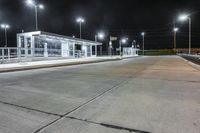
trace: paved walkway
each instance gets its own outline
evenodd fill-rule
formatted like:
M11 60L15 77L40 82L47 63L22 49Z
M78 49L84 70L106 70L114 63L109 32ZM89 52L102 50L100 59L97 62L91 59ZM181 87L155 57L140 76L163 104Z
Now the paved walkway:
M200 133L200 71L189 64L179 57L175 56L164 56L162 57L143 57L132 59L127 59L118 61L56 68L52 68L8 73L0 73L0 133L91 133L127 133L131 132L140 133Z

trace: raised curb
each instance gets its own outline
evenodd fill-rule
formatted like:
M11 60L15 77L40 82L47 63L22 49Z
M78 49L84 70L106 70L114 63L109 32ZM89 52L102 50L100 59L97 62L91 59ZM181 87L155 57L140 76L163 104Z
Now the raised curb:
M31 70L38 69L49 68L58 67L71 66L75 65L90 64L105 62L114 61L123 60L119 58L115 58L117 59L106 59L91 61L83 61L68 63L51 64L46 65L42 65L30 66L20 67L5 69L0 69L0 73L5 73L9 72L22 71Z

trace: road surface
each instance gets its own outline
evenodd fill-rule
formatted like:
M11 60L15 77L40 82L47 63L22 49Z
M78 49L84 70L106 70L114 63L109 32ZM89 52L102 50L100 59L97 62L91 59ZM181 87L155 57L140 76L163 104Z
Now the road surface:
M142 57L120 61L64 67L25 71L0 74L0 133L127 133L131 132L136 133L200 133L200 71L186 62L182 58L175 56L164 56L162 57Z

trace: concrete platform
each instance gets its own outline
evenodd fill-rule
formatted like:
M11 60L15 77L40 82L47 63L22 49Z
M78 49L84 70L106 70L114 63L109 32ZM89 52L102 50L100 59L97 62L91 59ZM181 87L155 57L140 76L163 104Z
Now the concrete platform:
M125 133L129 132L144 133L200 133L200 71L188 63L178 56L163 56L161 57L143 57L110 62L53 68L4 73L0 73L0 133L63 133L67 132L74 133Z
M29 133L37 131L35 130L42 127L47 124L52 122L59 117L56 116L48 115L49 114L41 113L36 111L32 111L27 109L22 109L24 108L17 107L10 105L0 103L0 133Z

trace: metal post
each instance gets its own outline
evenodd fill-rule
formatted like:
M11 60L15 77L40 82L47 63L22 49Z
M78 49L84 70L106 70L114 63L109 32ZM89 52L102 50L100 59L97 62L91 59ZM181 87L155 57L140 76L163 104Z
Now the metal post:
M8 52L8 60L10 60L10 48L7 48Z
M38 31L38 8L36 4L35 7L35 15L36 27L36 31Z
M98 52L97 48L97 45L95 45L95 56L97 56L97 50Z
M95 36L95 42L99 41L98 40L98 36L96 34ZM97 46L95 46L95 54L97 57Z
M191 54L191 18L189 18L189 54Z
M4 48L2 48L2 58L4 62Z
M120 56L122 56L122 43L120 39Z
M76 53L75 48L75 43L73 41L73 56L75 59L75 51Z
M21 62L21 47L17 47L18 57L19 62Z
M112 45L110 45L109 47L110 53L109 51L111 58L112 56Z
M100 53L101 51L100 55L102 56L103 55L102 50L102 46L100 46Z

